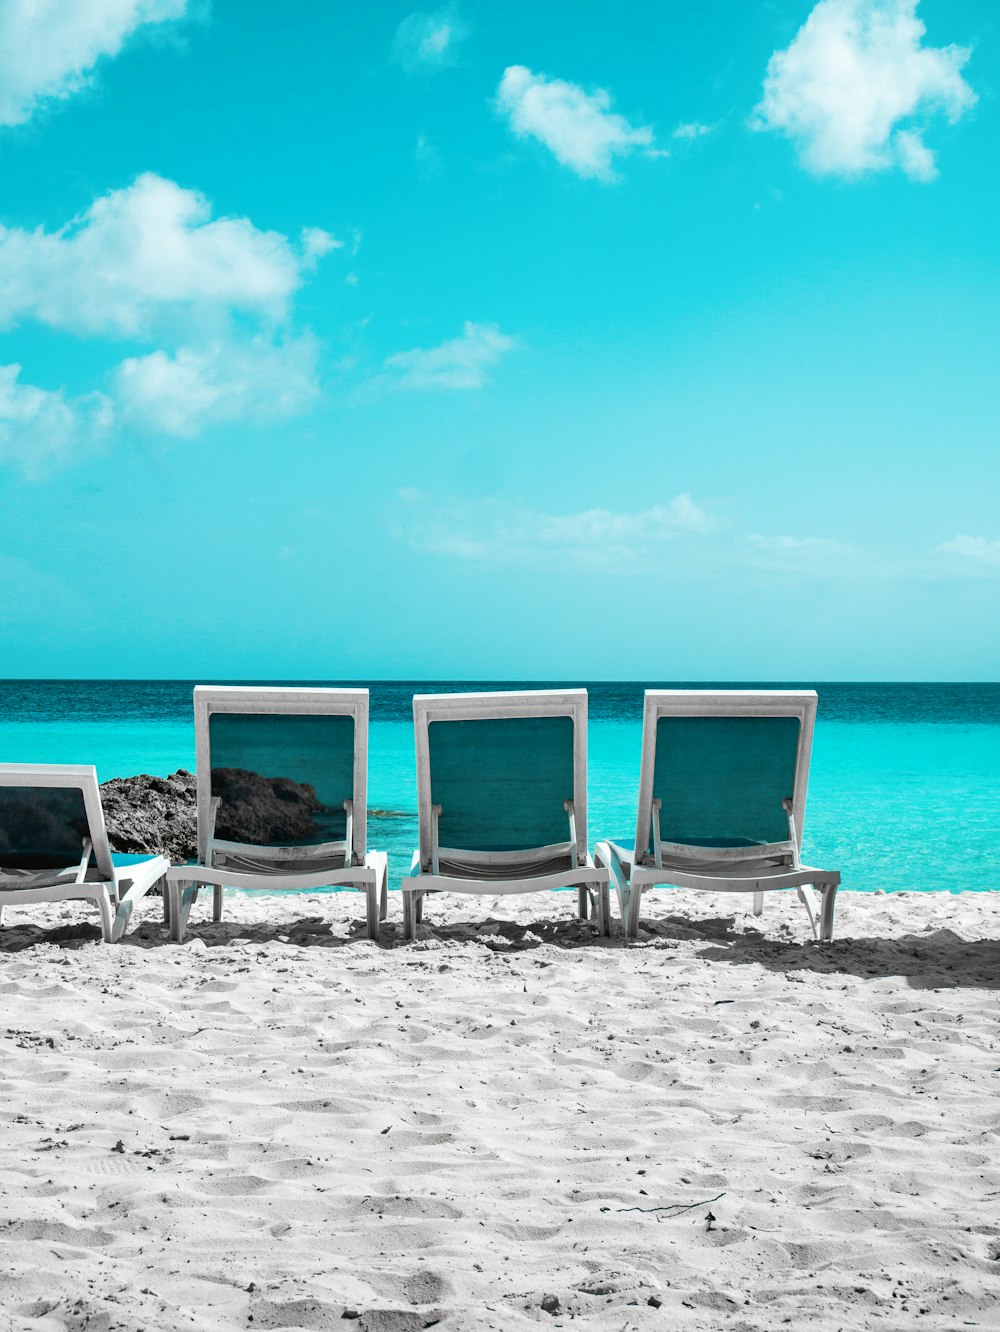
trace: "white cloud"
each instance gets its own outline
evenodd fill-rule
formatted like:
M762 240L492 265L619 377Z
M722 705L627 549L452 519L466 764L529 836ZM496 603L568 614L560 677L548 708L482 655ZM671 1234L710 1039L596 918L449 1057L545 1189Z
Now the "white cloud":
M51 391L18 382L22 367L16 363L0 367L0 462L13 464L32 479L42 475L51 467L94 447L107 437L113 425L114 412L112 402L101 393L93 393L73 399L67 398L62 390Z
M458 49L468 34L468 28L453 5L431 13L413 12L401 21L396 31L391 57L410 73L419 70L434 72L456 63Z
M687 140L695 140L711 133L711 126L698 122L686 122L678 125L673 132L673 138Z
M873 553L852 544L821 536L766 535L750 531L743 539L745 545L739 550L739 563L770 573L785 574L797 577L841 577L850 578L874 576L885 571L886 563L883 555L876 559Z
M317 350L313 338L305 336L276 343L262 336L247 342L227 341L213 343L206 347L182 347L172 354L163 350L123 361L115 375L116 394L125 419L143 428L178 437L195 438L206 426L243 419L272 421L297 415L311 405L320 394L316 376Z
M564 564L599 568L645 563L681 537L710 532L716 525L687 492L644 511L617 513L601 508L566 514L551 514L522 504L495 500L477 501L455 500L440 501L411 490L400 493L407 512L407 537L411 544L446 557L478 563L525 565Z
M1000 540L990 540L980 537L961 534L938 545L935 553L951 556L955 556L971 565L986 568L1000 568Z
M0 125L16 125L28 120L39 103L47 99L65 100L92 82L92 69L101 58L116 56L137 27L184 17L188 0L2 0L0 7Z
M976 102L976 96L960 73L971 52L960 46L932 47L921 44L927 28L916 16L917 0L819 0L788 48L774 53L770 59L761 102L756 109L754 128L781 131L798 143L803 164L816 173L852 176L897 166L914 180L927 181L936 175L935 157L922 138L925 121L938 110L953 124ZM901 121L918 121L898 128Z
M338 243L318 227L305 230L300 248L279 232L258 230L247 218L211 218L211 207L203 195L147 172L129 186L96 199L82 216L55 232L0 227L0 324L8 327L28 317L57 328L80 332L128 336L148 333L164 313L214 316L235 310L273 319L285 317L290 299L316 261Z
M123 360L112 373L114 399L96 393L71 401L63 395L17 384L17 367L8 367L0 384L0 460L15 461L28 471L76 454L81 446L110 434L116 421L174 436L192 437L213 424L242 419L276 421L304 411L319 396L316 341L309 335L296 336L291 317L292 297L323 257L343 244L319 227L304 227L296 244L281 233L258 230L248 218L215 218L204 196L148 173L129 186L97 199L81 217L54 232L0 227L0 327L31 319L65 331L144 342L143 352Z
M497 92L497 105L518 137L534 137L548 147L559 161L582 177L614 181L613 160L639 149L654 152L652 127L633 127L624 117L610 110L610 94L600 88L590 95L573 83L536 74L524 66L511 66L505 70Z
M320 260L335 249L343 248L344 242L337 239L322 229L315 227L304 227L301 232L301 247L303 267L310 271L314 270Z
M466 321L462 336L447 341L434 348L418 348L392 355L384 363L388 369L398 373L398 384L403 388L478 389L486 382L488 370L499 362L500 358L516 346L515 339L501 332L496 323L480 324Z

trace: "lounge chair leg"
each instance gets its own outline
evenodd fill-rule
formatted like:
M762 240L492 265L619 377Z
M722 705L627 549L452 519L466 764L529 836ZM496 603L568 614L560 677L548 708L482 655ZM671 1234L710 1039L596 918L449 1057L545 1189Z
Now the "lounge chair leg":
M404 890L402 894L403 900L403 912L404 940L409 942L415 939L417 927L417 917L416 913L417 903L417 895L412 892L408 892Z
M638 938L639 919L641 899L641 889L633 884L630 889L627 918L623 920L626 938L634 940Z
M168 881L168 890L170 894L170 935L173 942L182 943L191 906L197 896L198 885L189 881L185 887L182 881Z
M818 906L812 885L805 885L797 888L797 896L805 908L809 919L814 938L820 938L820 924Z
M169 926L170 920L170 898L166 883L162 884L162 908L163 924Z
M610 910L609 889L607 884L601 884L595 891L595 917L599 936L605 938L610 937Z
M2 927L3 923L4 907L0 904L0 927Z
M833 937L833 929L834 913L837 885L824 885L821 890L821 921L819 937L821 941L831 941Z
M213 892L213 922L221 922L223 915L223 905L224 889L222 886L216 885Z
M421 894L416 897L415 906L415 920L417 924L422 923L424 911L424 894Z
M753 895L753 913L756 917L762 915L764 907L764 896L763 892L755 892Z
M380 895L379 918L382 921L386 920L388 911L387 884L387 866L382 876Z
M585 885L578 887L578 918L585 921L588 917L588 904L589 890Z
M367 930L369 939L376 940L379 936L380 915L379 910L379 887L377 881L366 886Z
M111 943L113 938L113 921L110 897L106 892L102 892L97 901L101 917L102 938L104 943Z

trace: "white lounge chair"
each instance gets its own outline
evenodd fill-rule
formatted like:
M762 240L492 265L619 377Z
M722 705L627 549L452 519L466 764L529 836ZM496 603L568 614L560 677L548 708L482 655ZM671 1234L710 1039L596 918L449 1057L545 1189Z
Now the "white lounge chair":
M626 938L636 938L642 892L656 885L754 894L754 914L762 913L764 891L795 887L808 913L814 935L823 940L832 938L835 897L841 874L801 865L800 856L807 784L817 700L815 691L649 691L645 695L637 826L635 842L601 841L595 849L595 862L608 868L615 886ZM821 892L821 907L817 906L814 888Z
M367 848L367 775L369 692L365 689L197 686L194 692L199 860L193 864L172 867L167 876L171 938L182 941L189 913L200 886L213 886L213 920L222 919L224 887L276 891L348 886L366 894L368 935L376 939L387 909L387 855Z
M419 838L409 876L402 879L405 939L414 939L426 894L443 891L476 894L522 893L576 887L578 912L584 919L591 904L600 934L609 933L609 873L595 867L587 852L586 690L427 695L414 696Z
M113 856L108 843L96 771L93 766L0 764L0 925L5 905L78 900L90 901L99 909L104 942L118 941L122 938L135 903L163 877L170 862L164 857Z

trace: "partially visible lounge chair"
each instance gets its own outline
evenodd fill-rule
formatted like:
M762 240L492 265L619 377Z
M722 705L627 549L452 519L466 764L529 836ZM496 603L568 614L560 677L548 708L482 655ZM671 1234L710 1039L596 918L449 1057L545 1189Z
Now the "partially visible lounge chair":
M405 939L414 939L426 894L446 891L473 894L525 893L558 888L576 888L578 913L585 919L591 904L600 934L609 933L608 872L595 867L587 851L586 690L427 695L414 696L419 838L409 876L402 879Z
M93 766L8 764L0 766L0 925L5 905L78 900L90 901L99 909L104 942L119 941L124 933L135 902L163 877L170 862L164 857L113 856L108 843L96 771Z
M171 938L182 941L189 913L201 885L214 887L214 921L222 919L224 887L276 891L348 886L366 894L368 936L376 939L387 906L387 855L367 848L367 773L369 694L367 689L196 686L194 693L197 768L198 862L171 868L167 876Z
M754 894L754 914L761 914L765 890L795 888L808 913L814 935L824 941L832 938L835 895L840 881L840 872L802 866L800 856L808 774L817 700L815 691L649 691L645 695L637 826L635 841L600 841L595 849L595 863L608 867L615 885L626 938L637 938L641 893L656 885ZM821 892L821 907L816 902L814 887Z

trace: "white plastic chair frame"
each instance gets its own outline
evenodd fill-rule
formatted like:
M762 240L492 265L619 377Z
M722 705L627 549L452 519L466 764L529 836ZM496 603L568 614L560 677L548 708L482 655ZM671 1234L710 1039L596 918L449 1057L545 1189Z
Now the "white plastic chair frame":
M601 936L610 933L609 872L594 865L587 848L587 692L582 690L505 691L413 696L418 802L419 848L413 853L410 874L401 879L405 940L413 940L423 912L423 899L428 893L451 892L478 895L522 894L576 886L578 916L586 920L589 907ZM528 850L489 852L438 846L438 818L441 808L432 804L428 726L433 722L565 716L572 718L574 737L574 795L565 802L568 838L565 842ZM564 855L570 858L574 867L552 873L530 873L531 862L541 863ZM441 874L441 859L460 860L468 874ZM476 869L481 868L485 876L476 878ZM510 876L495 877L506 868Z
M213 921L222 920L224 887L276 891L299 891L325 887L349 887L365 893L368 937L377 939L381 920L387 915L387 854L367 848L368 689L287 688L264 686L196 686L194 693L198 835L198 864L174 866L167 873L168 907L171 940L183 941L190 910L202 886L213 888ZM353 799L346 802L346 839L307 846L262 846L215 839L214 828L219 801L211 795L210 717L218 713L262 715L351 716L354 720ZM222 857L243 854L259 862L274 861L274 870L256 872L229 868L216 862ZM319 868L315 871L282 871L282 862L320 861L343 852L344 868Z
M616 890L625 938L637 938L641 896L649 887L667 885L697 890L753 893L753 914L762 915L765 891L794 888L806 910L813 935L822 941L832 940L835 897L840 881L840 872L801 865L801 843L817 698L815 691L646 691L645 696L636 836L633 848L607 840L597 843L594 854L595 864L607 866ZM653 795L658 720L662 717L797 717L800 723L792 798L783 802L790 832L787 841L752 847L712 848L662 842L659 833L659 802ZM646 851L652 834L653 853ZM733 862L730 872L726 872L726 862Z
M90 835L82 840L79 863L66 868L64 882L37 887L0 887L0 926L5 905L80 900L92 902L100 912L103 942L119 942L124 934L135 903L163 878L169 866L167 858L159 855L124 867L115 867L108 841L96 770L90 765L58 765L0 764L0 787L31 787L81 790ZM101 877L96 880L85 877L93 867Z

